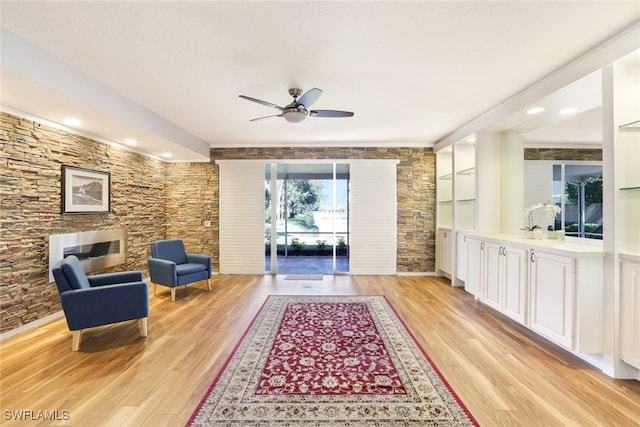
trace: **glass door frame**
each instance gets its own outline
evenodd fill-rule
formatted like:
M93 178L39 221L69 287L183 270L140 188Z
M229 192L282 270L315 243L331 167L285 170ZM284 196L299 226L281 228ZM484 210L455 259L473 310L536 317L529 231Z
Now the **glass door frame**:
M278 202L278 168L280 165L295 164L320 164L332 166L332 238L333 242L332 247L332 271L330 274L336 275L343 274L349 274L349 269L340 272L337 268L337 235L343 233L339 233L336 229L337 193L338 165L343 164L349 168L350 162L347 160L333 160L329 159L317 160L276 160L265 163L269 166L270 215L271 216L270 233L270 266L266 269L265 273L274 275L279 274L278 269ZM347 250L347 258L349 258L350 218L349 212L350 188L347 178L346 208L347 228L346 232ZM287 242L285 237L285 251L286 251Z

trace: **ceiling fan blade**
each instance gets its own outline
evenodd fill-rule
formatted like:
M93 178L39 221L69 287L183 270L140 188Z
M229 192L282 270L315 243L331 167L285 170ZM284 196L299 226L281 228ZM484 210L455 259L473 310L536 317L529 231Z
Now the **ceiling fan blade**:
M244 99L258 103L266 106L275 108L281 111L283 110L283 107L281 107L275 104L247 96L243 95L239 95L239 97Z
M355 114L353 112L334 110L314 110L310 111L310 116L315 117L351 117Z
M252 119L249 120L251 121L256 121L269 118L276 117L282 117L282 114L277 114L279 115L272 115L260 117Z
M303 105L308 108L309 107L314 103L315 103L322 93L322 90L317 88L312 88L299 98L297 102Z

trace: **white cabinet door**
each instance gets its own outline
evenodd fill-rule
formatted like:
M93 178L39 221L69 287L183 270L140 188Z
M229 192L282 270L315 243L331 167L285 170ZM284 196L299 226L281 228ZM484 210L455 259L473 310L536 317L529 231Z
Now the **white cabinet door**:
M476 238L468 237L466 239L466 253L467 251L466 263L467 269L465 285L465 290L473 295L478 299L482 297L483 266L484 260L484 241Z
M503 288L502 311L504 314L521 323L526 325L527 277L527 250L519 248L504 246L502 252L502 263L504 284Z
M484 253L485 260L484 267L482 302L521 323L526 324L527 262L527 250L519 248L501 245L496 243L486 242Z
M438 257L438 266L439 270L447 276L451 278L452 268L452 261L453 253L452 255L453 245L452 241L453 237L451 231L447 229L439 229L438 232L437 246L438 246L437 252L439 256Z
M621 267L621 358L627 363L639 369L640 369L640 263L623 261Z
M529 325L533 330L567 348L572 349L573 345L573 325L574 271L574 259L531 250L530 259L530 289Z
M499 311L502 310L502 277L501 261L503 246L495 243L487 242L485 244L485 262L483 286L483 293L482 302Z
M461 233L457 233L457 237L456 256L457 260L456 267L456 278L464 282L467 280L467 255L466 242L467 238L465 234Z

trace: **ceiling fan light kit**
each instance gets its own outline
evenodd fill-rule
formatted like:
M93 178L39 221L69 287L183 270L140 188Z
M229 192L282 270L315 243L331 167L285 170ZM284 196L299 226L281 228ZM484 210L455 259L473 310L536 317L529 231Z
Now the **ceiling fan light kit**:
M353 112L334 110L311 110L307 109L322 95L322 90L317 88L313 88L308 91L298 99L298 97L302 94L302 90L297 88L289 88L289 95L293 97L293 101L284 107L244 95L239 95L239 97L257 103L280 110L281 114L266 116L252 119L249 121L255 121L273 117L284 117L287 122L294 123L298 123L304 120L307 116L316 117L351 117L355 114Z
M295 106L297 105L291 105L284 108L282 114L287 121L293 123L297 123L302 121L306 118L308 114L308 110L301 105Z

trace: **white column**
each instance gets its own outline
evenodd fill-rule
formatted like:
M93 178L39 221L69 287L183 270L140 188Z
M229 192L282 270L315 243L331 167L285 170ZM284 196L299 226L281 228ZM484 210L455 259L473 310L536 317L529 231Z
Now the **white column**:
M501 187L501 169L500 134L496 132L479 132L476 137L476 216L476 231L486 233L499 233L501 229L501 221L502 215L501 206L502 202L500 189Z
M501 232L507 234L518 234L523 226L524 208L524 138L522 133L518 132L506 131L501 134L501 174L502 178L501 182L502 208Z

